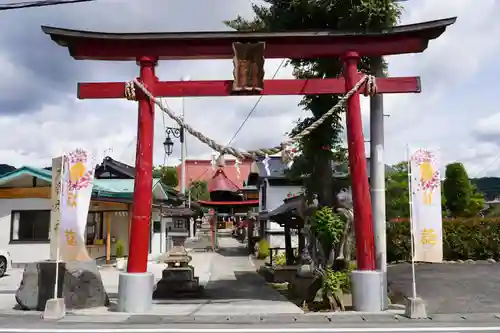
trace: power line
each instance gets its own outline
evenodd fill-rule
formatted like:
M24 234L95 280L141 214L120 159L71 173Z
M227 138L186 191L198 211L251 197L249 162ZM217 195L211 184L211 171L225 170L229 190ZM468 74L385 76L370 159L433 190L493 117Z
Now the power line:
M233 135L232 139L228 142L227 146L229 146L233 141L239 133L246 123L255 110L262 99L264 95L260 95L258 99L242 123L239 127L235 134ZM285 61L285 59L283 59L278 67L275 72L271 79L274 79L283 65Z
M19 9L29 8L42 7L58 5L67 4L71 4L78 3L96 1L94 0L40 0L38 1L17 2L0 5L0 11Z
M489 170L500 158L500 155L498 155L489 165L478 173L472 178L478 178L478 176Z

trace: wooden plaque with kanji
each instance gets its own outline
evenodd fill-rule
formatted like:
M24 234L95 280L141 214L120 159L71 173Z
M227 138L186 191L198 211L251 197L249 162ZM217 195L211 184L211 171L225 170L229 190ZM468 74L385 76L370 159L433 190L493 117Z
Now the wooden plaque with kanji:
M264 82L264 56L265 44L264 42L252 43L241 43L235 42L233 45L234 59L233 57L234 67L234 72L233 91L237 92L240 91L259 91L263 90Z

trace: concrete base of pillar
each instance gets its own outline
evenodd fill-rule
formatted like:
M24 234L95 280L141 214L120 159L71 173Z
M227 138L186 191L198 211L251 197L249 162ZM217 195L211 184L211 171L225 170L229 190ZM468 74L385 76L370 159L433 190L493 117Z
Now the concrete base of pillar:
M119 312L138 313L146 313L150 311L152 307L152 297L154 286L154 275L148 272L144 273L126 273L122 272L119 276L118 304L117 309Z
M406 316L411 319L423 319L427 318L426 309L426 305L422 298L417 297L415 298L408 298L406 299L406 303L405 316Z
M387 273L388 272L380 272L381 276L381 293L382 309L383 311L388 310L390 301L388 295Z
M378 312L383 311L383 305L384 301L382 295L382 289L383 273L379 271L353 271L351 274L353 307L354 307L355 311L366 312Z

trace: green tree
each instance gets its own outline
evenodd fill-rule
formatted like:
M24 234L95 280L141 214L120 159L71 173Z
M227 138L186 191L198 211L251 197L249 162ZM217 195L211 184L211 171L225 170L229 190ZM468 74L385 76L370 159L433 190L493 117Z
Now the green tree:
M403 161L391 166L391 171L386 174L386 211L387 219L404 218L409 218L409 197L408 174L408 162ZM441 186L441 202L443 215L446 215L446 198L444 195L444 186Z
M484 208L485 210L485 199L484 194L478 191L476 186L472 184L471 185L471 199L468 207L466 213L469 216L477 216Z
M386 211L387 219L402 218L409 218L409 198L408 175L408 163L404 161L391 166L391 171L386 174Z
M366 32L378 31L396 25L401 12L401 7L392 0L352 0L348 1L328 0L293 0L289 1L275 0L264 0L266 4L262 5L252 4L255 17L249 21L240 16L233 20L225 22L228 26L240 31L261 31L326 30L337 30ZM290 173L292 177L304 176L304 185L306 193L310 200L317 195L320 206L333 206L335 203L332 161L345 162L346 156L341 137L344 129L341 120L341 115L344 110L340 110L300 142L301 156L297 158ZM288 64L294 67L293 73L296 78L331 78L341 76L343 64L338 57L325 59L291 59ZM332 95L304 96L299 105L313 114L299 121L290 134L295 135L311 124L338 102L340 96ZM380 58L372 59L362 57L360 68L369 71L373 63L383 63Z
M482 177L480 178L472 178L471 183L476 186L478 191L483 193L487 200L494 200L495 198L500 197L500 177Z
M160 178L163 184L175 188L178 184L178 180L177 171L175 167L169 166L158 166L153 168L153 178Z
M453 216L462 216L467 215L471 203L472 191L472 187L466 170L462 163L450 163L446 166L445 179L443 185L447 208Z
M189 188L189 190L191 194L191 200L195 201L200 200L209 200L210 198L207 182L202 180L199 180L192 182Z

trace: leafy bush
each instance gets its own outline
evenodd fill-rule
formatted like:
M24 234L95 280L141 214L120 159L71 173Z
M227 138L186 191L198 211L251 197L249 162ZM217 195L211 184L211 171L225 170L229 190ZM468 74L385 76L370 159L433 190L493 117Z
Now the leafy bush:
M275 255L275 257L273 253L273 264L279 266L283 266L287 265L286 258L286 252L284 251L280 251ZM292 252L294 258L298 258L299 255L298 250L297 248L294 248Z
M261 239L258 244L258 259L264 259L268 257L270 253L270 246L266 239Z
M124 245L122 241L120 240L118 240L116 244L116 257L119 258L123 258L124 256Z
M322 207L313 214L311 223L315 232L319 237L323 243L328 244L334 244L340 241L343 233L344 227L345 222L335 213L331 207Z
M339 291L349 293L351 289L350 274L351 273L349 270L341 271L335 271L329 268L326 272L326 274L323 278L322 284L323 292L327 292L329 291L333 293L337 293Z
M500 219L478 218L472 218L468 219L443 219L443 254L444 260L483 260L491 258L496 260L500 258ZM388 261L411 260L410 251L411 247L410 240L410 227L408 222L393 222L388 224L387 233L387 251Z
M285 266L286 264L286 256L285 252L281 252L277 254L276 257L273 257L274 264L280 266Z

